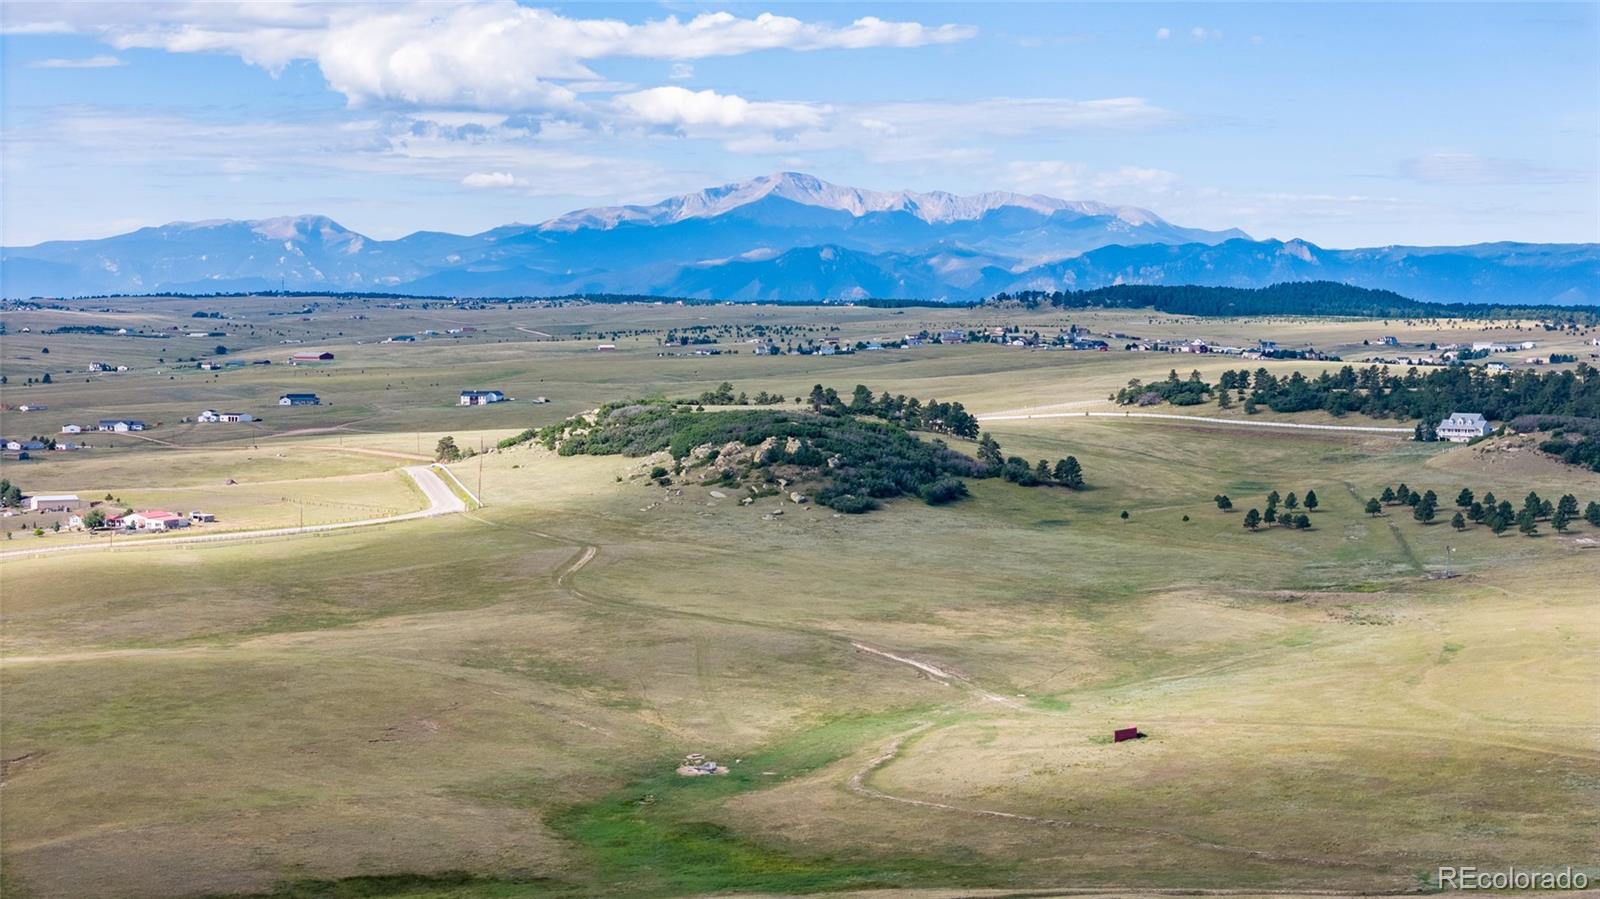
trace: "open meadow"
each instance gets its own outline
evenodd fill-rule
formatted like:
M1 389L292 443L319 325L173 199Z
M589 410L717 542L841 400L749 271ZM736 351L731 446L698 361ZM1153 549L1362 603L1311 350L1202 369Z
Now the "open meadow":
M1547 332L1531 322L1183 318L1146 311L604 305L390 308L376 300L249 299L85 301L0 314L4 436L56 435L63 424L133 417L148 430L78 435L93 448L7 456L1 474L29 494L72 493L116 507L214 511L218 520L189 530L238 538L162 546L170 537L43 532L27 511L0 521L0 869L6 897L325 896L464 897L852 893L1222 890L1401 894L1430 886L1439 865L1585 870L1595 877L1600 806L1600 527L1539 522L1536 535L1449 523L1459 491L1600 501L1600 476L1505 437L1459 446L1373 431L1313 431L1114 417L1023 418L1030 413L1120 410L1107 398L1129 381L1245 367L1312 376L1343 363L1151 352L1038 350L981 343L820 355L755 355L750 339L890 341L923 331L1006 327L1312 347L1354 363L1390 334L1406 345L1520 338L1585 358L1594 331ZM671 473L663 486L641 456L558 454L537 442L497 443L619 399L695 398L725 382L801 416L813 384L961 402L1010 456L1082 462L1085 490L971 478L970 497L942 506L903 496L861 516ZM475 454L442 467L468 511L289 536L251 536L250 530L402 516L432 501L401 468L426 464L443 436ZM1320 498L1305 529L1242 526L1271 491ZM1403 504L1368 512L1366 500L1400 484L1438 494L1441 516L1425 525ZM1410 428L1398 419L1262 411L1250 420ZM676 774L691 752L728 768L721 776ZM201 409L251 412L257 423L194 423ZM510 402L460 407L464 389L503 389ZM1154 411L1244 420L1246 412L1208 405ZM273 361L205 372L184 358ZM287 392L317 392L321 406L277 406ZM328 363L287 365L300 350L330 350ZM717 343L667 344L699 327ZM938 435L968 456L974 441Z

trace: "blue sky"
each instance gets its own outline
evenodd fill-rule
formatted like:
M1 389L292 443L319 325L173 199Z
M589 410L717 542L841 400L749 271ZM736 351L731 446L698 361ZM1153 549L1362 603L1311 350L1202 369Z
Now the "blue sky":
M955 191L1013 190L1144 206L1177 223L1338 246L1524 241L1600 241L1600 5L1016 4L527 4L497 3L267 4L5 3L3 15L3 243L96 237L169 221L321 213L382 239L421 229L473 232L513 221L533 222L582 206L646 201L779 170L802 170L853 187Z

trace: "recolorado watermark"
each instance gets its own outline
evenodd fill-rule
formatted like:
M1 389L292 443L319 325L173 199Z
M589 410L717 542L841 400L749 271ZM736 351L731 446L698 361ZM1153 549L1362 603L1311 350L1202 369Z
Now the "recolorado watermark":
M1440 866L1437 873L1437 885L1440 890L1585 890L1590 884L1590 876L1583 871L1574 871L1571 866L1558 870L1524 870L1512 866L1499 870L1486 870L1471 866Z

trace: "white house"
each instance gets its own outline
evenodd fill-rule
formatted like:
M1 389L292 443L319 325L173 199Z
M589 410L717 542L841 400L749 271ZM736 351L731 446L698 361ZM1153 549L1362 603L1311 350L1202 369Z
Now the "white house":
M1489 430L1488 423L1480 413L1453 412L1450 416L1440 422L1435 430L1439 439L1454 442L1466 442L1486 435Z
M305 393L290 393L280 396L278 401L280 406L311 405L320 405L320 400L315 394Z
M203 411L196 416L196 421L210 423L215 422L236 423L253 421L254 417L250 413L232 412L219 412L215 410L208 409Z
M81 433L83 429L80 425L74 424L65 424L60 430L61 433L74 434Z
M219 422L220 418L220 414L215 410L207 409L199 413L196 417L196 422L207 423Z
M129 529L151 531L163 531L181 528L188 526L188 519L164 510L150 510L142 512L138 512L122 517L122 526Z
M140 431L145 430L145 422L136 420L101 420L98 424L98 430L104 432L117 432L122 433L132 431Z
M459 405L466 406L491 404L506 401L508 397L500 390L462 390L459 397Z

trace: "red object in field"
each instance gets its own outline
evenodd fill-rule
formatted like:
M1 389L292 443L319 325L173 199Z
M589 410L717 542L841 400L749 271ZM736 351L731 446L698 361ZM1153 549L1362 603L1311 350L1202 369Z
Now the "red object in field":
M1139 738L1141 735L1136 727L1129 727L1114 730L1113 739L1114 743L1118 743Z

